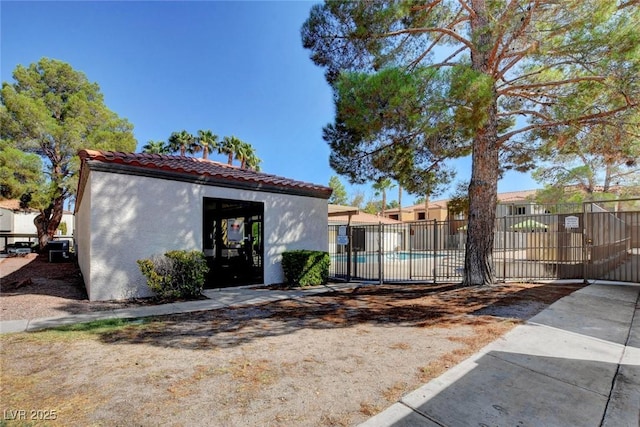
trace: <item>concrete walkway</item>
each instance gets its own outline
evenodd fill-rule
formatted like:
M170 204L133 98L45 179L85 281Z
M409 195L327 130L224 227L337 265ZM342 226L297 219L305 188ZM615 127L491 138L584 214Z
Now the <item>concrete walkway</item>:
M294 290L282 290L256 289L252 287L237 287L206 290L202 292L210 299L194 301L180 302L158 305L143 306L120 309L108 310L57 317L16 320L0 321L0 333L10 333L32 331L78 323L115 318L126 319L175 314L218 309L228 307L235 307L258 304L280 300L301 298L305 296L319 294L336 290L352 288L360 284L354 283L328 284L324 286Z
M360 426L403 426L579 426L640 427L640 285L590 285L556 302L523 325L517 327L476 354L420 388L403 397L400 401Z

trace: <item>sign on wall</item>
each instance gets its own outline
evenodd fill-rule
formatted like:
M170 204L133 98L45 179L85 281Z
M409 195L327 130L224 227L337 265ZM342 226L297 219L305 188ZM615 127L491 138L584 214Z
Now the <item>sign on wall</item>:
M569 216L565 217L565 228L569 229L574 228L579 228L579 218L575 216Z
M347 235L338 235L337 238L337 244L343 246L348 245L349 240Z
M229 242L243 242L244 238L244 218L237 218L233 219L227 219L227 238Z

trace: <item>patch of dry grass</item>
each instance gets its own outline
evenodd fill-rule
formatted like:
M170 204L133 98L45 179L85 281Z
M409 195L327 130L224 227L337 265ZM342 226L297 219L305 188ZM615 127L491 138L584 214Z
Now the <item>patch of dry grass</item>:
M387 388L383 391L382 395L386 401L391 402L395 402L399 400L408 390L407 389L408 383L400 381L395 383L391 386Z
M454 286L366 286L357 289L255 306L159 317L140 324L110 322L47 332L0 336L0 356L2 360L0 399L6 408L49 405L65 414L64 424L89 425L95 422L93 413L100 413L110 423L129 415L132 423L149 424L184 410L183 405L199 408L216 408L218 424L349 426L377 413L423 383L433 379L520 323L533 312L518 309L529 306L537 310L580 287L513 284L482 288L462 288ZM141 408L122 408L119 393L128 386L137 388L138 396L142 396ZM69 380L69 373L87 366L84 378ZM336 406L335 395L350 396L339 401L352 406ZM154 419L134 418L142 413L155 415ZM397 373L400 367L406 368L401 376ZM310 412L309 405L318 405Z
M463 346L445 354L436 360L419 369L418 376L422 382L427 382L435 378L472 355L507 332L520 323L519 321L498 319L488 316L484 316L473 323L473 333L468 336L451 336L447 339L451 341L462 344Z
M394 343L389 346L390 349L401 350L407 350L411 348L411 347L408 343L402 342L396 342L398 343Z
M321 425L329 427L346 427L351 425L350 419L352 418L345 414L338 415L332 414L321 414L320 421Z
M380 406L373 405L367 402L360 402L360 413L368 417L370 417L376 414L382 410L384 408L378 407Z
M243 390L251 392L256 391L266 385L274 383L278 378L279 374L276 370L272 362L264 359L260 360L253 360L246 358L238 358L230 362L230 371L232 378L240 382L244 385Z

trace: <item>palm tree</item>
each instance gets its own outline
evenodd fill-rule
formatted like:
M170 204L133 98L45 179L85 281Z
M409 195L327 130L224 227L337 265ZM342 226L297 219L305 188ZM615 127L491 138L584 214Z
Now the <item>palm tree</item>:
M394 187L396 187L389 178L382 178L372 185L373 189L376 190L375 194L377 196L382 195L382 209L381 213L384 217L386 206L386 191Z
M246 160L246 167L251 170L258 171L260 171L260 164L262 161L260 158L259 159L253 150L252 151Z
M233 159L238 149L243 143L241 140L234 136L229 137L225 136L223 139L222 144L219 145L218 149L218 153L228 155L228 164L231 165L233 164Z
M235 159L240 161L240 165L241 169L245 169L245 164L247 156L248 156L252 149L250 145L250 144L247 143L243 141L241 141L236 148L235 153Z
M261 161L257 156L254 148L251 144L247 143L243 143L240 150L236 155L236 158L241 161L241 169L252 169L257 170Z
M218 136L214 134L209 130L204 131L202 130L198 130L197 143L203 152L203 158L207 160L209 152L213 151L213 150L218 148Z
M235 158L241 162L240 169L246 169L259 170L259 163L262 161L256 156L255 150L251 144L241 141L236 150L235 154Z
M187 152L192 153L199 151L195 145L195 137L184 129L180 132L173 132L169 138L169 143L168 145L170 150L175 153L175 152L180 151L180 156L185 156Z
M170 154L170 150L166 143L163 141L158 140L158 141L149 140L146 145L142 146L142 152L149 154Z

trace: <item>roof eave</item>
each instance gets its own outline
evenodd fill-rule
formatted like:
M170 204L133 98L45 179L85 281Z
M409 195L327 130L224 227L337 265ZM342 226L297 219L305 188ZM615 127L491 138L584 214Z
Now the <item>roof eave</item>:
M233 180L207 175L198 175L174 171L170 171L162 169L148 168L117 163L106 163L99 160L90 160L88 159L84 162L89 170L155 178L205 185L272 193L294 195L327 199L331 196L331 189L323 189L305 188L273 185L246 180L247 181Z

